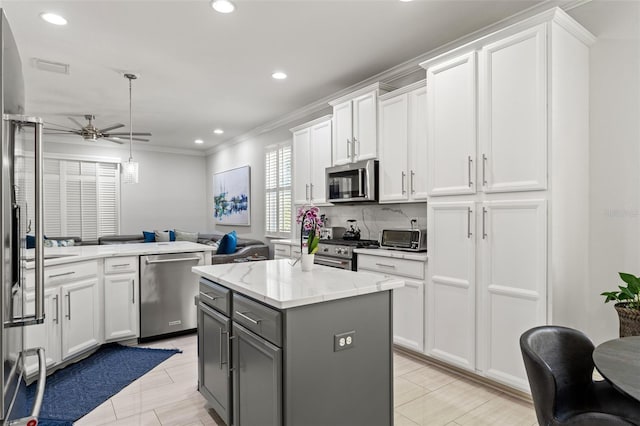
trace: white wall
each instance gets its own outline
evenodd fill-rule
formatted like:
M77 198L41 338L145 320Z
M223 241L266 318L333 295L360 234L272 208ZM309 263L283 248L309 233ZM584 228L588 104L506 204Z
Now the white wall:
M602 291L615 290L620 281L616 273L623 271L640 275L640 68L640 2L594 1L568 12L578 21L598 37L590 52L590 282L586 283L583 291L587 292L589 317L587 333L596 343L617 337L618 321L613 305L603 303Z
M137 234L144 230L177 229L203 232L207 230L206 167L206 156L200 156L136 150L134 146L133 156L135 161L139 161L139 183L134 185L121 184L121 234ZM118 157L125 162L129 156L129 150L123 147L113 148L96 145L87 142L84 144L45 143L44 153L56 153L95 157Z

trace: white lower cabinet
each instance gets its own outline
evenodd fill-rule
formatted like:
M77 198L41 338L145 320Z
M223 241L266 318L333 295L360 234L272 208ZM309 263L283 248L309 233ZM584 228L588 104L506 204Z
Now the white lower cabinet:
M104 332L105 341L121 340L125 338L134 338L139 336L139 303L138 280L137 274L130 273L110 276L105 276L104 281L104 307L105 311Z
M61 354L60 299L59 288L45 289L45 294L44 305L46 314L45 319L43 324L29 326L25 328L24 339L24 344L25 348L32 348L41 347L45 348L46 366L48 369L61 361ZM35 356L26 357L25 367L26 375L30 376L38 371L38 358ZM35 293L29 292L25 294L25 307L27 315L35 313Z
M291 256L291 246L292 245L283 243L279 244L277 243L275 244L274 245L274 259L289 259Z
M428 237L429 271L427 282L427 334L426 353L432 356L466 369L475 370L476 333L475 328L476 287L475 282L475 255L476 251L474 218L475 210L475 202L452 202L450 203L430 203L427 216L429 233Z
M425 261L401 259L358 253L358 270L375 272L405 280L405 286L393 290L393 343L421 353L424 348L424 302L425 298L424 291Z
M104 271L104 341L111 341L122 340L129 338L135 338L139 336L139 275L138 256L105 258Z
M483 208L479 213L483 232L478 236L481 264L480 279L478 356L479 366L486 376L523 390L528 390L528 383L519 345L519 337L526 330L546 323L547 311L547 205L545 200L534 199L521 201L489 201L482 204Z
M547 214L546 201L541 199L522 200L435 202L429 204L428 217L429 238L428 242L429 268L427 283L427 340L425 353L454 365L474 371L518 389L528 391L528 384L519 346L519 337L526 329L547 323Z
M97 346L101 343L100 328L98 281L96 277L61 286L60 290L62 305L62 361L69 359L82 352Z

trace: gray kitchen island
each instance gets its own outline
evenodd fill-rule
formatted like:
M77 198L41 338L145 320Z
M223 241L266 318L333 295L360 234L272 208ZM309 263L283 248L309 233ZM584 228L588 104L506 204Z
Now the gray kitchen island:
M349 271L317 265L309 272L301 272L299 264L292 267L290 259L193 267L193 272L201 276L198 306L198 354L199 360L198 389L228 426L262 426L273 425L296 426L376 426L393 425L392 293L392 289L405 285L400 279L382 277L378 274Z

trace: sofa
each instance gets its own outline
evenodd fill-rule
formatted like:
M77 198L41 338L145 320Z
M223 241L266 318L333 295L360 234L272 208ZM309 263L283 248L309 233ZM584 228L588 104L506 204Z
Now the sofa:
M250 258L258 260L268 259L269 253L269 248L262 241L243 238L237 238L236 252L229 254L218 254L212 252L211 264L216 264L231 263L238 259L245 259ZM78 237L48 237L48 239L57 240L74 240L74 245L105 245L120 244L141 243L145 242L143 234L133 234L131 235L119 235L105 236L101 237L97 240L83 240ZM199 233L197 242L201 244L212 245L216 245L225 234L220 233Z

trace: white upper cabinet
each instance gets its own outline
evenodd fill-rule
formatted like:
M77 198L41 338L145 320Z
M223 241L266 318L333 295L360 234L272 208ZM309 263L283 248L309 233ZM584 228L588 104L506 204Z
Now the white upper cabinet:
M479 67L479 127L481 154L482 184L483 192L503 192L547 189L547 59L546 49L547 37L546 24L541 24L499 41L487 45L480 50Z
M299 205L309 203L317 205L327 204L326 199L326 178L325 169L331 166L331 155L332 123L331 116L326 116L292 129L293 137L293 168L294 204Z
M474 194L476 190L475 174L477 129L476 124L476 53L472 52L427 68L427 151L428 194L434 196L443 195Z
M309 187L310 181L309 177L310 141L310 128L308 127L293 132L293 168L294 204L304 204L309 202Z
M387 202L422 201L426 200L426 163L427 159L426 146L426 93L425 82L421 81L399 90L381 96L379 106L380 162L379 181L379 195L381 203Z
M333 108L333 140L332 144L333 150L332 165L341 165L353 162L377 158L378 154L378 133L377 135L378 96L394 88L382 83L376 83L335 100L329 103Z

